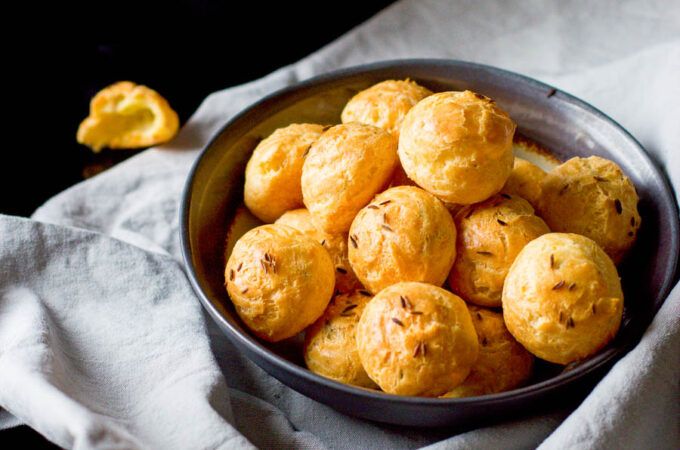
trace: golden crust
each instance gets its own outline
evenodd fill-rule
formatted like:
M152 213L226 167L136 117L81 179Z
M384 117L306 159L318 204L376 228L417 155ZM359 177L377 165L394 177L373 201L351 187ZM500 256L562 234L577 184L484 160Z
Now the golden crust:
M303 353L308 368L313 372L340 382L362 387L376 389L377 385L369 378L360 361L356 341L356 327L366 305L372 297L367 291L356 291L351 293L336 295L331 302L322 316L307 330Z
M444 283L456 257L456 228L449 212L437 198L421 189L409 185L391 188L376 196L370 204L359 212L353 222L350 231L349 261L358 278L369 291L376 293L388 286L402 281L415 281L428 283L440 286Z
M576 234L548 233L527 244L515 260L508 273L503 291L503 310L505 323L512 335L529 351L540 358L559 364L567 364L594 354L607 344L616 334L621 322L623 307L623 295L618 274L612 260L592 239Z
M502 314L491 310L470 305L469 309L478 338L479 346L479 356L470 373L463 383L442 397L455 398L485 395L508 391L522 385L528 381L532 373L534 361L534 357L516 341L506 328Z
M512 263L517 255L525 245L534 239L550 231L545 222L534 214L534 210L528 202L520 197L506 194L499 194L482 203L465 207L455 217L455 222L458 233L458 239L456 245L457 257L448 279L450 288L469 302L488 307L497 307L501 305L501 295L505 278Z
M402 395L425 396L439 396L453 389L466 378L478 356L478 341L471 317L463 300L448 291L432 285L422 283L408 282L393 285L383 290L368 303L359 322L356 333L360 359L367 373L385 392Z
M463 204L470 204L482 201L501 190L511 172L513 161L512 140L516 126L507 113L498 107L491 99L469 91L459 92L444 92L428 96L411 109L402 122L398 152L401 163L408 176L420 186L447 202Z
M238 315L253 333L264 340L274 342L294 336L320 317L332 296L334 283L334 269L330 257L321 245L294 228L283 225L263 225L249 231L241 237L234 247L225 269L226 288Z
M332 234L347 232L357 212L370 201L375 194L385 188L389 182L397 163L396 147L397 143L393 136L378 127L356 123L349 123L334 126L328 130L313 144L305 161L302 174L302 188L304 204L312 215L315 225L327 232Z
M127 81L113 84L99 91L91 101L89 116L82 121L77 132L77 142L89 146L93 151L97 152L106 147L113 149L137 148L150 146L165 142L174 137L179 128L179 119L176 113L159 93L145 86L140 85Z
M542 183L542 194L539 207L539 213L546 221L553 231L577 233L589 237L600 245L616 264L620 263L634 243L641 221L637 208L638 198L634 185L615 162L594 156L587 158L573 158L549 172Z
M509 177L501 192L508 194L520 196L529 202L534 208L538 208L538 205L541 194L541 185L542 181L548 174L539 167L524 159L515 156L514 165Z
M286 211L303 206L301 183L302 169L306 153L314 141L322 134L323 126L315 124L293 124L276 130L268 137L260 142L254 151L247 165L245 173L244 202L253 214L263 221L269 223L273 222Z
M422 99L432 94L430 90L419 85L413 81L405 80L387 80L376 84L356 94L346 105L341 114L342 123L356 122L363 123L381 128L390 133L399 140L399 131L401 123L407 112Z
M334 264L336 272L336 281L335 288L342 293L350 292L354 290L363 288L363 286L356 276L348 260L348 237L347 233L335 234L326 233L315 226L308 210L304 208L287 211L274 223L290 226L302 232L318 242L327 250Z

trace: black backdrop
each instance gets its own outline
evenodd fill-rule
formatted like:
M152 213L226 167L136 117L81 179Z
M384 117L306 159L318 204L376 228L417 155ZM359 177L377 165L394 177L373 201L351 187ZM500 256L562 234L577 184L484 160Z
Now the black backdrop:
M388 1L353 1L306 4L299 2L221 2L206 0L163 2L115 2L97 1L64 5L57 3L48 10L29 5L30 28L21 28L7 41L3 57L5 73L2 130L0 145L0 214L28 216L47 199L84 178L84 173L114 164L136 153L132 151L105 151L97 155L75 141L78 123L87 116L90 98L102 88L121 79L147 85L161 93L178 113L183 124L208 93L258 78L304 57L355 27L392 3ZM0 439L11 448L52 448L50 444L28 427L23 426L1 432ZM66 43L64 36L78 37Z

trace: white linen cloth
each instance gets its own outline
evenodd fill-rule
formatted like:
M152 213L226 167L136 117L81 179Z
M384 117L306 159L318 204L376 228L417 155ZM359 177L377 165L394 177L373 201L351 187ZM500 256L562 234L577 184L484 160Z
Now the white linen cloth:
M537 78L588 101L622 124L638 139L669 176L677 196L680 189L680 3L663 1L522 1L411 1L398 2L336 41L299 62L259 80L210 95L171 143L145 152L57 196L35 212L32 219L0 216L0 407L0 429L26 422L56 444L69 448L247 448L251 447L328 448L413 448L432 444L432 448L671 448L680 448L680 285L676 285L637 347L618 362L581 404L478 429L414 429L376 424L342 415L287 388L239 354L204 315L183 271L178 240L178 202L189 169L204 144L229 118L264 95L292 83L333 69L380 60L417 57L453 58L493 65Z

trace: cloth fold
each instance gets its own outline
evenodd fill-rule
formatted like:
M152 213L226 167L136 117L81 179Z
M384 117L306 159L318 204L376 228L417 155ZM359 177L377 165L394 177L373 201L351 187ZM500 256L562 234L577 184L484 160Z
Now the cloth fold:
M468 448L473 447L542 448L679 448L680 287L675 287L636 348L618 362L577 408L566 407L477 429L415 429L382 425L345 416L284 386L240 354L204 314L187 281L181 261L178 233L178 205L189 168L210 137L228 120L245 107L277 89L331 70L385 59L438 57L485 63L535 77L592 103L626 127L643 145L668 176L677 195L680 191L680 114L675 106L680 102L680 5L661 1L486 1L407 0L395 3L364 24L306 58L254 82L210 94L172 142L144 152L91 179L66 190L38 209L30 220L0 215L0 407L0 429L24 422L66 448L241 448L282 446L292 448Z

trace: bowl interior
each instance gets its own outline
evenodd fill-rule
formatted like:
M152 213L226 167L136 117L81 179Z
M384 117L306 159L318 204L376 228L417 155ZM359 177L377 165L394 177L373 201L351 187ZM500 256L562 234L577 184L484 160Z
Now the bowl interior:
M342 71L316 78L266 97L230 121L207 146L197 161L188 181L182 207L182 239L185 258L194 287L211 315L232 339L246 345L249 356L254 355L257 362L285 382L302 375L305 382L332 389L353 390L359 397L377 395L353 388L346 388L293 365L286 360L298 360L285 345L276 346L266 345L252 337L235 314L224 288L224 253L225 237L237 207L242 203L245 165L257 143L277 128L293 123L310 122L324 124L339 123L342 109L349 98L359 91L382 80L410 78L434 91L470 89L493 98L518 123L518 132L543 146L561 160L576 156L597 155L617 162L634 183L640 198L639 209L643 220L637 242L631 254L619 269L625 293L625 315L619 335L605 350L594 357L564 370L549 370L538 378L548 380L539 387L553 389L617 357L641 335L671 287L678 254L678 217L672 194L665 179L638 143L616 123L585 103L551 87L519 75L484 66L452 61L428 60L410 60L381 63ZM516 395L531 395L532 389L523 388ZM433 401L456 403L456 399L427 399ZM399 402L399 397L387 396Z

